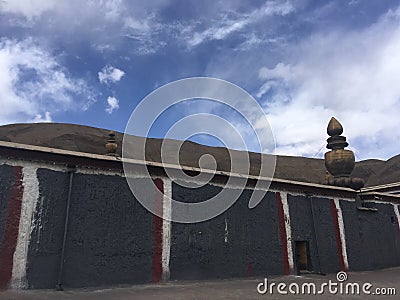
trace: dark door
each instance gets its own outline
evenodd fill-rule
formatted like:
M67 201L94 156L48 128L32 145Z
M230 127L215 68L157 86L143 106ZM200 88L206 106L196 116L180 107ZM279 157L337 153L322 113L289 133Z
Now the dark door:
M309 255L308 242L306 241L296 241L295 244L296 261L297 273L300 273L310 271L309 262Z

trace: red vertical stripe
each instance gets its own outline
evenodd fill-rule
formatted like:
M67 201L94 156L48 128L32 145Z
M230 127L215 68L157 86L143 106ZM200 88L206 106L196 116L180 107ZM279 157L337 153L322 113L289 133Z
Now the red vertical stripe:
M282 251L284 263L284 274L289 276L290 272L288 255L287 246L287 239L285 223L285 219L282 201L281 196L279 192L276 193L276 198L278 210L278 214L279 230L282 247Z
M339 257L340 263L340 267L341 271L346 271L343 254L343 247L340 235L340 231L339 224L337 208L336 207L333 199L331 199L330 202L330 208L334 226L336 241L337 249Z
M13 264L13 257L16 247L18 239L19 225L21 214L21 209L23 192L22 177L22 167L13 167L14 177L14 183L8 203L6 221L4 233L0 251L0 289L6 289L10 282L12 274Z
M161 218L154 214L153 219L153 247L152 270L152 282L157 282L161 281L162 277L162 227L163 223ZM157 214L162 216L163 208L163 180L159 179L155 179L155 184L157 188L155 192L155 210Z

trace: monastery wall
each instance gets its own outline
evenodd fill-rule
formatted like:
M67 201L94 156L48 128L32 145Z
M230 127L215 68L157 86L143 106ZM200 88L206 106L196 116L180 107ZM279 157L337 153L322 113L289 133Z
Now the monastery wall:
M289 185L281 188L277 185L271 187L259 205L252 209L247 208L252 190L249 186L228 210L211 220L192 224L175 223L167 220L171 215L167 201L169 197L185 202L203 201L225 189L235 189L212 183L196 189L183 187L167 178L155 175L154 180L158 189L164 192L164 197L153 188L143 192L158 204L166 219L159 218L146 210L134 196L120 170L77 168L73 171L64 165L7 158L2 158L0 165L0 288L54 288L61 283L63 287L87 287L156 282L167 280L182 280L245 277L297 273L300 268L302 247L306 247L308 270L319 273L368 270L400 266L400 254L399 208L397 204L378 200L367 201L364 209L358 209L354 197L344 197L332 190L331 195L324 195L316 186L313 193L291 190ZM138 174L134 180L138 188L146 188ZM61 264L62 251L65 256Z

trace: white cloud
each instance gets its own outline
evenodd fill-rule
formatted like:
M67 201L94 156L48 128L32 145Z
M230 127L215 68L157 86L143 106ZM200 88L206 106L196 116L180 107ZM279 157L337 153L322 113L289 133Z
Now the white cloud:
M105 16L107 19L114 20L118 19L121 15L124 8L123 5L123 1L121 0L109 0L107 1L103 1Z
M264 106L275 134L278 146L277 154L313 156L320 148L327 138L325 129L331 116L335 116L342 122L351 147L356 150L359 158L386 158L399 153L398 141L400 137L399 125L400 105L400 58L400 10L391 11L370 27L355 31L334 31L315 34L294 47L294 59L289 63L279 63L273 68L261 68L259 75L264 82L257 95L264 101Z
M98 77L100 82L105 84L117 82L121 80L121 79L125 74L125 72L121 70L110 65L106 65L99 73L98 71Z
M166 1L149 1L145 3L139 0L134 1L120 0L89 0L85 1L75 0L64 1L48 0L21 0L17 1L5 0L0 0L0 17L3 23L13 28L18 27L30 28L30 32L45 34L44 38L48 40L48 37L74 40L78 31L81 38L89 41L94 49L101 51L112 51L119 47L126 41L126 37L134 38L130 51L137 54L146 54L153 53L165 46L165 42L160 41L159 30L166 27L159 24L155 14L160 6L166 5Z
M9 13L18 14L23 16L29 20L31 20L40 16L45 12L54 8L57 3L57 0L2 0L0 3L0 12L4 12Z
M41 119L44 114L44 120L50 120L50 113L61 111L77 109L80 105L79 101L74 100L75 95L86 100L94 96L83 80L70 77L54 56L42 48L38 46L31 40L18 41L6 39L1 39L0 44L0 104L2 108L0 111L0 124L31 121L35 119Z
M147 32L151 30L152 28L152 24L154 21L155 15L153 14L148 16L147 17L147 18L142 20L134 18L129 16L124 19L124 25L125 27L137 32Z
M123 23L122 25L123 39L129 39L130 43L136 44L135 45L132 50L135 54L142 55L146 55L155 53L166 46L167 44L164 34L172 34L169 30L173 31L177 30L177 26L171 26L167 24L161 24L157 15L155 12L147 12L144 17L129 15L122 18Z
M257 22L268 16L284 16L294 11L294 6L290 2L274 1L267 1L263 6L250 12L251 13L240 14L233 18L227 15L223 15L221 19L216 22L211 22L212 26L203 31L191 33L191 35L187 36L187 42L190 47L196 46L206 41L213 40L221 40L233 33L241 30L249 25Z
M64 16L78 13L80 17L86 16L86 18L89 18L95 14L101 14L106 20L115 21L119 19L125 8L123 0L106 0L94 1L90 0L88 1L72 0L68 1L46 0L0 0L0 12L16 14L25 18L31 21L37 21L44 13L49 12L53 14L59 14L60 18L64 13ZM71 25L76 24L68 18L67 19Z
M47 111L43 117L41 114L37 114L33 120L31 121L34 123L45 123L52 122L52 118L51 117L50 112Z
M160 0L144 1L136 0L104 0L98 1L90 0L86 1L74 0L65 1L45 0L41 1L37 0L23 1L0 0L0 12L3 23L15 27L29 27L30 31L49 36L74 40L77 30L81 39L87 39L95 50L103 51L112 51L130 42L129 52L140 55L146 55L156 53L170 44L177 44L187 49L211 40L222 40L236 33L241 33L250 26L267 20L274 16L284 16L294 11L294 5L289 1L272 0L266 2L258 8L243 12L244 5L237 2L216 2L209 5L192 4L201 8L192 18L166 20L163 13L165 9L173 8L174 4L170 1ZM255 36L242 46L248 48L251 44L262 42L259 37Z
M118 110L119 108L119 101L115 97L111 96L107 98L107 103L108 105L105 111L110 114L114 112L114 110Z

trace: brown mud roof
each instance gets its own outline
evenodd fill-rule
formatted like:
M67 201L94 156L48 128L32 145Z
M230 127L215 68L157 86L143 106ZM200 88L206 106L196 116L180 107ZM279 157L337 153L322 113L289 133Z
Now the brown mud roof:
M107 153L105 144L109 136L110 130L72 124L50 123L37 123L35 124L15 124L0 126L0 140L17 143L47 147L103 155ZM277 156L276 168L274 178L313 183L324 184L326 171L323 159L287 156ZM367 186L396 182L400 181L400 156L396 156L386 161L373 159L357 162L352 175L364 179ZM207 146L188 141L183 143L179 156L180 164L187 166L198 167L199 158L206 153L213 155L217 163L217 170L230 172L230 159L228 150L224 148ZM161 139L147 138L146 143L146 161L160 162ZM258 175L261 154L250 152L250 175ZM123 134L115 131L115 139L118 146L116 155L121 155ZM131 158L135 158L135 148L133 144ZM134 137L133 141L137 139L143 141L143 137Z

